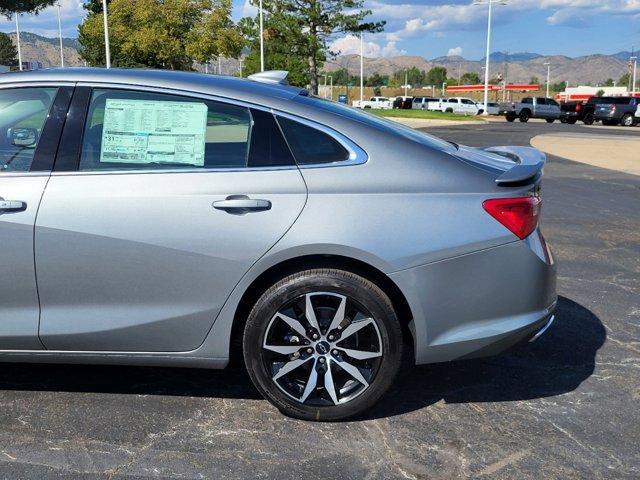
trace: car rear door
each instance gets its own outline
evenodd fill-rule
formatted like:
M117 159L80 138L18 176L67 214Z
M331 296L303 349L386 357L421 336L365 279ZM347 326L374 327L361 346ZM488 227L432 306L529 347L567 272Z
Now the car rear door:
M250 266L278 241L299 215L306 201L306 186L270 111L204 97L169 94L153 90L94 88L82 86L75 93L55 167L43 198L35 229L35 251L41 306L40 337L47 349L83 351L188 351L199 347L228 295Z
M35 350L43 348L38 338L39 305L35 271L33 237L36 214L51 170L60 133L71 95L72 87L58 87L53 84L0 87L0 244L0 263L2 267L0 278L0 350Z

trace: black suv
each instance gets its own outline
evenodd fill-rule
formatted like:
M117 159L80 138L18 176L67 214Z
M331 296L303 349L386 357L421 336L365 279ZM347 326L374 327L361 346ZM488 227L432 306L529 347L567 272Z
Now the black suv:
M602 121L604 125L616 125L620 124L624 126L632 126L636 124L638 120L634 115L640 103L640 99L634 97L626 96L624 97L601 97L597 98L595 108L595 119Z

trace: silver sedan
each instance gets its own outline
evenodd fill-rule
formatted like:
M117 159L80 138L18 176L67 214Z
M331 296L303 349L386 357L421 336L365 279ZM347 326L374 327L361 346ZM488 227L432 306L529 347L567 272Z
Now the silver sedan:
M453 144L356 110L311 96L305 90L287 86L284 72L266 72L248 80L186 73L130 70L68 69L2 75L0 82L0 240L0 360L7 362L54 362L223 368L236 358L242 360L258 390L285 414L311 420L338 420L359 414L376 403L394 381L403 356L421 364L494 354L518 342L535 339L550 325L556 300L554 260L538 227L543 155L534 149L507 147L480 150Z

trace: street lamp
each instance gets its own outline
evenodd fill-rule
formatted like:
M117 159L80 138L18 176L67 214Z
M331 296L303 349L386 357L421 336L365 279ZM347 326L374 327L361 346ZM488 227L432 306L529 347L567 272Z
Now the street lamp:
M360 102L362 105L363 99L363 87L364 89L363 72L364 68L363 63L364 45L363 38L364 32L361 32L360 37Z
M264 54L264 43L263 10L263 4L262 0L259 0L259 13L260 35L260 54L261 70L263 73L265 69Z
M629 59L633 61L633 67L632 84L631 93L635 92L636 88L637 76L637 57L635 56L629 57L631 58Z
M494 4L501 5L507 5L507 0L475 0L473 5L488 5L488 16L487 37L486 50L485 71L484 94L484 108L483 115L488 115L488 98L489 94L490 56L491 31L492 17L492 9Z
M105 46L106 68L111 68L110 50L109 37L108 22L107 0L103 0L103 20L104 28Z
M15 12L16 34L18 55L19 69L21 72L23 69L22 63L21 48L20 36L19 19L19 13Z
M62 38L61 19L61 6L59 1L57 4L58 21L59 33L60 59L60 62L61 68L64 68L63 42Z
M550 65L552 65L548 62L545 62L544 65L547 66L547 70L546 87L546 98L549 98L550 88Z

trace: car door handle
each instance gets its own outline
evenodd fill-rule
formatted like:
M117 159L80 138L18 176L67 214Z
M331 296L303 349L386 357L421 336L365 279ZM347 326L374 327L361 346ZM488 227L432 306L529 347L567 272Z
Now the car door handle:
M214 202L212 206L216 209L225 211L229 213L234 213L239 214L246 213L250 211L260 211L269 210L271 207L271 203L269 200L259 199L252 199L244 195L234 195L228 197L224 200Z
M5 200L0 197L0 212L22 211L26 209L26 203L22 201L9 200Z

